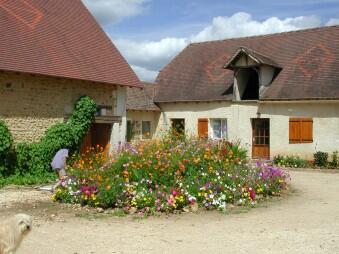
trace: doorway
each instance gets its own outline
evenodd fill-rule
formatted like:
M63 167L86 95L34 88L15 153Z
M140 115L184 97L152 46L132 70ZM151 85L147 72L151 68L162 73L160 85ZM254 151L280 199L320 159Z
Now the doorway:
M252 119L252 158L257 159L269 159L270 157L270 138L269 119Z
M105 153L108 155L112 128L112 124L100 123L93 123L84 138L81 147L81 153L85 153L86 150L91 147L95 147L98 145L103 148Z

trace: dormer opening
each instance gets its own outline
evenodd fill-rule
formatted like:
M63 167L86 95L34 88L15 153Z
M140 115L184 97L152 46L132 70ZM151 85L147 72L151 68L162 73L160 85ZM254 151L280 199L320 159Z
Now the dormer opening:
M236 97L241 100L258 100L259 98L259 77L258 72L256 69L252 68L245 68L238 70L238 71L235 78L237 82Z
M272 83L281 70L282 68L272 60L266 56L252 50L244 47L240 47L235 53L228 61L223 68L229 69L234 71L234 86L233 84L234 99L238 101L241 100L259 100L261 95L265 92L266 88Z

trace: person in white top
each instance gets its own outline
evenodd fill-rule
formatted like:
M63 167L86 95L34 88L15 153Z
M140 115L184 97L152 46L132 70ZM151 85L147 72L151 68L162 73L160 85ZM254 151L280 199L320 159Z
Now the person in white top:
M53 170L57 173L59 179L55 186L53 187L53 191L59 186L64 178L67 177L66 169L67 163L66 165L66 161L69 155L69 150L67 149L60 149L55 155L52 161L51 166Z

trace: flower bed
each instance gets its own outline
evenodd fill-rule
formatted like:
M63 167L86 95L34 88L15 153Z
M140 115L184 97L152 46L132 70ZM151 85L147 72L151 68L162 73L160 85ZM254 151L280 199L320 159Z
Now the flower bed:
M189 139L168 134L160 140L149 141L140 143L133 146L128 144L111 158L107 159L102 152L102 148L92 148L80 158L76 159L73 164L68 170L72 176L65 180L53 196L53 199L58 201L106 208L115 207L147 213L158 212L170 212L199 206L208 209L226 210L227 205L248 205L253 204L263 196L279 195L286 187L289 175L281 168L260 164L253 165L247 164L246 151L237 144L233 144L226 141L209 141Z

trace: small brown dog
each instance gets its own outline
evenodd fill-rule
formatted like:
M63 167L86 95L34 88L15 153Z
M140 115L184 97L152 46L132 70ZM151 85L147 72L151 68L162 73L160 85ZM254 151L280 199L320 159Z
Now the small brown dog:
M25 236L29 233L32 227L32 221L30 216L26 214L18 214L4 221L0 222L0 254L15 254L17 249Z

